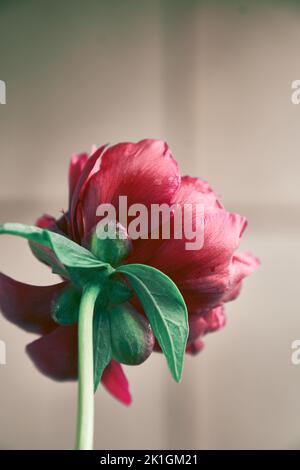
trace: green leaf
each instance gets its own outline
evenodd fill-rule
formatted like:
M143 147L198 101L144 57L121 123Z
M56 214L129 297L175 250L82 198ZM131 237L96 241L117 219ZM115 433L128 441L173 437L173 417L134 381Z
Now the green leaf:
M65 278L68 278L68 271L64 267L62 263L60 263L55 254L52 250L34 242L29 241L29 245L32 252L37 259L41 262L51 267L54 274L57 274Z
M166 357L169 368L175 380L181 381L185 349L189 331L187 309L183 298L177 287L171 279L160 271L150 266L138 264L131 264L118 267L116 271L126 275L133 289L141 302L156 337Z
M94 366L94 391L96 391L101 379L104 370L111 360L112 358L111 340L110 333L110 326L109 317L107 311L102 307L101 302L97 302L95 308L94 312L93 327L93 344Z
M43 261L50 265L54 272L71 279L82 287L87 283L96 280L95 282L104 282L104 278L111 274L114 270L109 264L97 259L90 251L66 237L48 230L39 228L34 226L29 226L21 224L13 224L7 223L0 226L0 234L9 234L22 237L37 245L34 249L40 245L39 251L39 255L43 257Z
M53 319L58 323L62 325L70 325L74 324L78 322L79 311L81 296L81 291L73 285L67 287L63 291L55 300L52 315Z
M6 223L0 226L0 234L9 234L19 236L49 248L54 252L61 263L67 267L96 268L108 266L99 260L89 251L66 237L46 229L42 229L38 227L15 223Z

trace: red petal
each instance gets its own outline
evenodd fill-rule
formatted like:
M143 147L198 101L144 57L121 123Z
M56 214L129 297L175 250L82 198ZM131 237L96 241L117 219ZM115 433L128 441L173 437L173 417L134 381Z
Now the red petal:
M126 377L120 364L114 360L112 360L105 370L102 377L102 383L107 390L116 398L122 402L126 405L130 405L132 400L129 390L128 382Z
M234 287L231 265L234 252L238 246L243 232L246 226L246 219L236 214L230 214L223 209L216 195L207 183L199 179L185 176L182 180L180 188L174 201L181 204L193 204L202 203L204 207L204 246L198 250L186 250L186 239L177 240L173 237L169 240L138 240L133 245L133 250L126 262L131 263L146 263L152 265L169 275L181 290L187 304L189 312L202 312L215 307L224 301L232 283Z
M164 272L172 278L184 296L189 308L207 309L217 306L221 301L228 288L230 279L229 274L230 263L234 252L239 243L242 232L246 224L245 219L235 214L226 213L223 209L205 214L204 229L204 243L203 248L196 250L186 250L186 239L178 239L165 240L146 262Z
M83 169L88 159L88 154L86 153L82 153L80 154L76 154L72 156L69 168L69 199L71 203L72 196Z
M6 319L24 329L30 332L41 333L45 333L54 329L58 325L51 319L51 307L56 295L59 294L66 284L64 283L48 286L36 286L24 284L13 279L0 272L0 307Z
M60 326L48 334L27 345L26 350L30 358L41 373L53 379L61 381L72 380L77 379L77 325L70 326Z
M85 234L89 232L97 223L96 210L100 203L112 203L117 211L118 209L119 196L127 196L128 207L135 203L145 204L148 208L152 204L170 203L175 195L180 183L180 177L177 164L173 158L166 143L158 140L144 140L137 143L122 143L111 147L106 150L102 157L99 171L93 175L86 188L83 200L83 212L85 224Z
M219 305L229 288L230 278L230 265L233 254L238 246L243 232L246 226L246 219L236 214L231 214L225 211L218 200L217 196L207 183L200 179L186 176L182 178L180 188L173 201L182 205L187 204L203 204L204 214L204 246L198 250L186 250L187 239L183 238L178 240L173 237L169 240L139 240L133 243L133 250L126 262L131 263L147 263L168 274L174 281L180 289L185 298L188 308L192 311L212 308Z
M55 218L47 214L45 214L38 219L35 224L36 226L41 228L45 228L56 233L69 237L69 214L67 213L63 213L63 214L59 219L55 219Z
M186 250L186 238L165 240L159 249L149 261L154 266L168 273L174 272L177 276L188 274L193 271L193 279L197 274L210 273L215 272L218 267L228 265L233 254L239 244L241 236L246 225L246 219L237 214L229 213L220 209L219 211L210 212L204 215L204 242L203 247L197 250Z
M223 223L224 218L231 217L224 209L218 199L218 197L206 181L188 176L184 176L181 180L181 183L178 191L172 200L172 204L179 204L182 208L182 212L184 215L184 205L186 204L194 206L198 204L202 205L205 216L205 238L209 239L213 231L222 230L224 229L217 226ZM161 265L166 264L162 270L166 269L170 272L178 267L176 264L183 265L187 264L189 258L196 259L195 251L186 250L186 240L183 235L182 240L178 240L173 236L174 228L171 220L171 235L170 240L164 240L161 238L157 240L148 239L144 240L137 240L134 244L134 249L128 260L129 263L143 263L147 262L156 266L156 254L158 251L160 257L161 252L165 250L169 253L172 249L174 255L175 251L179 256L167 256L170 262L165 263L165 258ZM175 267L173 269L169 264L175 261ZM215 217L219 217L216 224Z
M82 169L81 173L74 188L71 200L70 201L70 215L72 227L73 237L77 240L79 235L76 225L77 217L77 211L78 205L80 201L80 198L97 162L100 157L105 149L106 144L95 151L87 161Z
M36 222L36 226L40 228L45 228L51 230L51 228L56 226L56 219L53 217L47 214L43 214Z
M178 204L182 206L185 204L202 204L205 211L205 213L218 210L223 208L218 199L218 197L206 181L188 176L182 177L180 186L175 196L172 201L172 204ZM126 262L129 263L148 263L153 255L165 241L161 237L158 240L150 239L137 240L133 242L133 250ZM174 230L171 220L170 226L172 234ZM173 234L170 238L174 238Z
M202 204L205 212L206 213L223 209L223 207L219 201L218 197L206 181L200 179L187 176L182 177L180 186L172 201L172 204L178 204L182 206L185 204ZM141 263L148 264L155 253L163 243L167 243L162 238L161 234L158 240L149 238L147 239L142 239L133 241L133 248L132 252L126 261L128 263ZM170 225L171 235L174 230L172 219ZM174 238L173 234L170 238Z

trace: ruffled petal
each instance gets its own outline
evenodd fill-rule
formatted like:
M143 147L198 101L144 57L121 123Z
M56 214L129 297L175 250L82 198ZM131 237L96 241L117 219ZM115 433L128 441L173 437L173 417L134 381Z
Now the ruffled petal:
M254 271L260 266L260 262L258 258L254 257L251 253L245 252L235 254L232 258L230 269L230 279L229 283L228 290L224 298L224 302L231 301L235 299L239 295L241 288L242 284L242 280L249 275Z
M9 321L30 332L41 333L46 333L54 329L57 325L52 319L51 314L52 304L57 296L67 284L61 283L49 286L35 286L22 283L11 278L0 272L0 307L5 318Z
M78 371L77 362L78 353L77 346L77 325L73 325L71 326L60 326L48 334L47 334L27 345L26 351L38 370L45 375L55 380L62 381L73 380L77 378Z
M106 150L102 157L99 171L92 176L86 188L83 200L83 213L85 228L85 233L89 233L99 219L96 218L96 210L100 203L110 203L115 207L118 218L119 196L127 196L127 203L128 207L136 203L143 204L148 208L152 204L171 203L178 189L180 182L180 176L177 165L166 143L162 141L149 139L134 143L122 143L111 147Z
M195 204L199 203L204 205L205 212L212 210L219 210L224 208L220 201L218 196L215 192L211 187L207 181L195 177L191 177L186 175L187 176L182 177L180 187L175 199L176 200L172 201L180 204Z
M191 354L194 355L198 353L203 349L204 345L202 339L205 335L209 333L214 332L224 327L226 323L226 319L224 310L223 306L219 306L209 311L203 315L189 315L189 336L186 351Z
M193 341L198 338L208 333L216 331L225 326L226 321L225 314L223 306L219 306L215 308L210 310L206 314L202 315L189 315L189 337L188 342Z
M102 383L107 390L116 398L126 405L130 405L132 400L127 379L120 364L116 361L112 360L105 370L101 379Z
M203 339L198 339L194 341L187 345L186 350L187 353L194 356L196 355L204 349L205 345L204 341L201 340Z

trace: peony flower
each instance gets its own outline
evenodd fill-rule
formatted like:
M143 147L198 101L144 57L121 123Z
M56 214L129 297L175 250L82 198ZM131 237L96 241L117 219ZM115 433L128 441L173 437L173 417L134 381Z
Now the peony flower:
M144 140L138 143L122 143L106 149L102 147L90 157L84 153L72 157L69 172L69 208L59 220L46 214L37 220L37 226L62 234L79 244L84 245L99 221L96 211L99 204L108 203L118 205L118 196L127 195L128 204L141 203L149 207L153 204L181 204L203 202L205 218L204 247L197 251L186 251L185 246L186 239L155 240L149 239L133 241L131 251L122 263L143 263L159 269L173 280L182 294L187 306L190 330L186 351L194 354L203 348L202 336L219 329L225 325L224 303L236 298L239 293L243 279L259 266L258 260L248 253L235 254L247 223L245 218L237 214L226 212L216 194L204 180L187 176L182 177L166 143L153 140ZM0 282L0 304L2 312L7 319L28 331L43 335L27 346L27 352L39 370L47 376L57 380L71 380L77 378L77 325L62 326L56 323L52 315L56 299L69 285L65 280L55 285L39 287L18 282L1 273ZM128 405L131 401L128 384L120 363L113 359L106 368L101 383L117 398ZM154 347L150 338L148 346L149 354ZM37 258L44 260L35 250ZM96 165L100 158L100 169Z
M203 348L203 337L208 333L219 330L225 323L224 304L236 298L240 291L243 279L259 266L259 261L247 252L236 253L248 221L236 213L227 212L208 183L199 178L181 177L177 165L166 143L156 140L144 140L137 143L122 143L109 147L103 146L90 156L84 153L72 157L69 172L69 207L58 220L49 215L44 215L35 223L38 227L63 236L88 249L97 257L113 266L146 265L157 269L174 282L183 297L188 313L189 332L186 344L186 353L195 354ZM76 379L78 374L78 336L77 316L81 295L79 286L74 287L69 274L52 249L30 240L30 246L35 256L41 261L51 266L61 276L62 281L55 285L40 287L23 284L3 274L0 275L0 307L6 319L28 331L36 333L41 336L28 345L26 351L38 369L47 376L60 381ZM176 239L172 230L171 239L164 239L160 234L156 239L146 238L131 239L120 222L118 228L123 233L123 238L118 238L109 249L94 245L96 227L101 218L97 213L98 205L111 203L116 209L117 219L120 220L119 196L127 196L128 206L138 203L150 209L152 204L175 204L179 207L201 203L203 207L204 227L203 248L195 250L186 250L186 237ZM138 364L147 359L153 350L161 350L161 341L156 340L139 296L131 291L133 276L125 278L121 271L119 275L119 287L124 290L125 296L121 293L120 302L110 306L111 341L113 354L102 375L101 382L110 393L127 405L131 402L131 396L121 364ZM125 340L118 326L121 320L129 331L138 332ZM65 313L65 306L71 318L61 320L61 315ZM95 309L102 309L104 304L96 304Z

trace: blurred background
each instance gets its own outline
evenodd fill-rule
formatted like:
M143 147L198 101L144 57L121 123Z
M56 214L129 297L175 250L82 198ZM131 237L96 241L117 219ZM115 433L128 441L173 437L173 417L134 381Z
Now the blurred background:
M0 106L0 220L33 223L43 211L57 216L67 205L67 173L69 158L74 152L91 149L92 145L152 137L167 140L183 174L198 175L208 180L219 193L227 209L241 213L250 220L242 247L252 250L262 261L262 268L246 281L239 300L227 305L228 324L224 330L206 337L206 349L196 358L187 357L183 381L180 385L173 382L162 356L156 355L138 368L126 367L134 402L129 409L116 402L101 386L96 394L96 448L188 448L213 449L300 448L300 367L291 364L291 342L300 338L300 319L298 301L300 270L300 184L299 134L300 107L291 103L291 82L300 78L300 2L137 0L25 0L0 0L0 78L7 84L7 104ZM73 448L76 408L76 384L54 383L40 374L24 353L24 346L36 337L17 329L0 316L0 338L7 345L7 366L0 366L0 447L7 449ZM0 249L1 270L21 281L37 284L55 283L57 278L33 258L24 241L3 236Z

